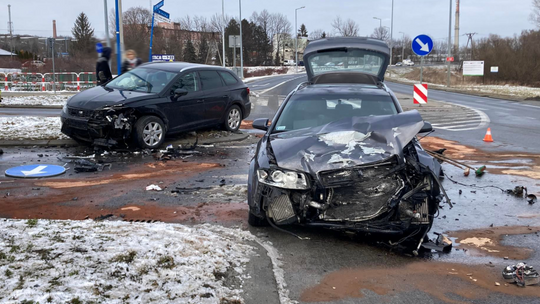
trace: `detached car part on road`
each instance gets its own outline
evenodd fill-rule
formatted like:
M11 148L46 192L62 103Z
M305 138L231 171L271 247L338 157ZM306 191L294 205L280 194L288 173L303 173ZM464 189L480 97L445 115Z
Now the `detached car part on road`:
M306 49L304 57L309 82L299 85L284 101L268 127L268 119L255 120L252 127L267 131L257 146L256 153L250 164L248 185L249 223L255 227L269 222L273 225L299 224L348 231L389 235L390 246L406 242L418 249L432 225L444 192L438 180L441 170L439 162L425 152L416 138L417 133L431 132L432 128L416 111L403 112L397 99L383 82L389 59L389 48L383 41L366 38L329 38L311 42Z
M61 116L63 133L78 141L105 147L112 147L133 142L142 148L157 148L162 144L168 134L191 131L210 126L221 125L228 131L237 131L243 119L249 116L251 109L249 97L249 88L236 76L228 70L220 67L176 62L172 63L148 63L119 76L107 84L84 91L70 98L64 107Z

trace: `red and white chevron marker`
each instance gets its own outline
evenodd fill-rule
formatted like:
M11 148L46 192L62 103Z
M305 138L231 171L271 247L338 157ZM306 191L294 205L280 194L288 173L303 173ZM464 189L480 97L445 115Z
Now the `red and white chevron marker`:
M427 104L428 96L428 85L426 84L415 84L414 87L414 94L413 92L414 100L414 104Z

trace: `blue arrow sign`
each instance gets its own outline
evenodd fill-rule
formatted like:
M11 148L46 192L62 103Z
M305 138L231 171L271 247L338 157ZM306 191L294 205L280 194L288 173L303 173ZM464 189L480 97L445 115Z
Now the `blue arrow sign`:
M5 170L5 175L10 177L25 178L35 178L50 177L59 175L64 174L66 170L63 166L43 164L35 165L26 165L12 168Z
M156 9L158 10L155 10L155 13L167 19L169 19L170 15L170 14L160 9Z
M102 53L103 49L103 45L100 43L96 43L96 49L97 53Z
M160 2L153 6L153 9L155 13L158 9L159 9L164 6L164 0L161 0Z
M425 56L429 54L432 51L433 47L433 40L429 36L422 34L417 36L412 40L412 48L413 52L420 56Z

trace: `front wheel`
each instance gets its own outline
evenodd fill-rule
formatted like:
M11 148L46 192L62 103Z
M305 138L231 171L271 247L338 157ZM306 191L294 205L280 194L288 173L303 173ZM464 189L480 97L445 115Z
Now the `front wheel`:
M165 137L165 125L163 121L158 117L154 116L144 116L139 118L135 124L134 135L135 133L135 140L137 144L140 148L147 149L153 149L157 148L163 144Z
M267 221L266 215L264 214L263 213L264 217L262 218L260 218L255 215L250 211L248 211L248 222L250 226L255 227L259 227L268 226L269 224Z
M231 132L235 132L239 129L242 119L242 112L240 108L236 105L233 105L228 109L226 117L225 116L224 126L226 130Z

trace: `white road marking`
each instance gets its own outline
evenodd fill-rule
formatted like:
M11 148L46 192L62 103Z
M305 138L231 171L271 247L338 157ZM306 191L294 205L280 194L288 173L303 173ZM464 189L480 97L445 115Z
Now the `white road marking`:
M42 166L38 166L33 169L29 171L21 171L25 176L41 174L46 173L45 171L40 171L46 168L47 166L40 165Z
M306 76L305 75L298 77L290 79L289 79L278 84L270 88L264 90L257 93L258 95L262 95L269 91L270 91L286 83L297 79L303 78Z

